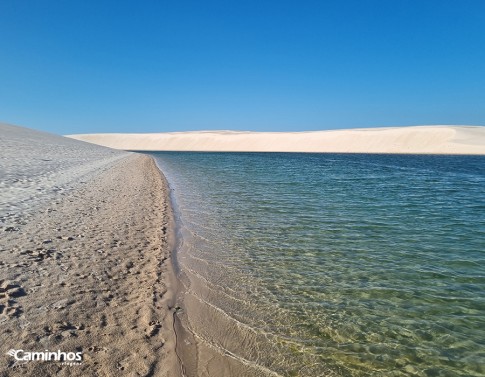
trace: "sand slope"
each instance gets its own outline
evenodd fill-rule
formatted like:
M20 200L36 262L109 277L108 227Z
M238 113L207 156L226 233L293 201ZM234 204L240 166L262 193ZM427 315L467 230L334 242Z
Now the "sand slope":
M400 153L433 154L485 154L485 126L416 126L412 127L382 128L302 132L260 132L214 131L183 132L140 134L92 134L70 135L68 137L117 149L132 150L145 150L160 151L164 150L183 151L244 151L267 152L329 152L352 153Z
M152 158L142 155L123 152L19 127L0 125L0 310L0 376L119 376L126 375L177 376L180 371L175 350L175 336L173 324L172 272L170 258L172 230L167 187ZM40 352L44 351L83 352L82 365L67 366L57 362L21 362L5 354L11 349Z

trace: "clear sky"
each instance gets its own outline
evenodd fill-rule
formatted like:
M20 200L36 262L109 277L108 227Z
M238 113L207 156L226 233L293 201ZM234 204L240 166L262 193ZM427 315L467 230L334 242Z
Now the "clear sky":
M428 124L485 124L485 0L382 0L288 1L282 0L206 1L102 1L0 0L0 121L62 134L105 132L153 132L208 129L287 131Z

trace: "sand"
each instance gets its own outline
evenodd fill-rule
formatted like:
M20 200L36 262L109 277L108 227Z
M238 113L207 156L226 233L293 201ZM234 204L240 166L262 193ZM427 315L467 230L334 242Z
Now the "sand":
M144 155L117 151L45 133L7 125L0 125L0 334L0 376L30 375L35 376L176 376L180 374L174 328L174 280L170 251L173 245L172 218L166 182L152 159ZM81 365L62 365L58 362L18 361L5 353L11 349L40 352L44 351L83 352Z
M376 128L306 132L259 132L213 131L131 134L97 134L69 135L68 137L121 150L182 151L226 151L249 152L323 152L346 153L390 153L413 154L474 154L481 155L485 154L485 126L415 126L412 127Z
M485 127L422 126L417 127L288 133L265 133L218 131L153 134L122 134L72 135L68 138L8 125L0 124L0 295L0 352L3 356L0 363L0 376L32 375L101 376L256 375L251 368L243 368L226 355L196 345L190 330L181 326L180 319L191 306L177 307L177 282L172 264L172 255L175 239L168 185L154 161L148 156L106 148L95 144L130 150L255 151L392 153L485 154ZM83 352L80 365L62 365L57 362L20 362L5 353L12 349L38 352L45 351Z

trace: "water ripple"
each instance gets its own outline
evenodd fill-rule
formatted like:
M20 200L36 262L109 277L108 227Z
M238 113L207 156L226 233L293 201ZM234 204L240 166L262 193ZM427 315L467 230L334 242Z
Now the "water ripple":
M155 153L156 158L175 192L184 238L180 256L181 268L191 276L190 295L199 302L202 311L190 318L191 326L199 340L261 370L286 375L314 376L323 375L350 376L484 376L485 366L485 158L469 156L419 156L253 153ZM217 329L207 324L217 320Z

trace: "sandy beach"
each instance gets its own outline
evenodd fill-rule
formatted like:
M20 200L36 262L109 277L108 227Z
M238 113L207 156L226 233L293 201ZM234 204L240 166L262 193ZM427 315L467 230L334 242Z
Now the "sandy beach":
M338 130L303 132L251 132L229 131L211 131L129 134L114 133L110 134L95 134L67 135L71 138L117 149L127 150L164 151L205 151L250 152L309 152L344 153L381 153L404 154L472 154L481 155L485 154L485 126L414 126L405 127Z
M182 273L176 277L172 253L176 248L174 216L170 201L170 189L155 160L151 156L116 149L219 151L268 151L315 152L322 148L327 152L419 153L456 154L485 154L485 127L417 127L392 129L332 131L300 133L199 132L135 135L79 135L69 138L0 123L0 235L0 335L2 359L0 376L32 375L87 376L254 376L279 375L275 370L286 370L278 359L270 369L259 363L259 344L265 343L251 327L233 323L227 314L205 300L210 296L205 280ZM82 360L69 365L58 362L39 362L19 360L7 353L52 352L80 353ZM232 303L234 307L242 303L241 311L254 301L252 297ZM272 352L278 356L283 348Z
M113 150L37 131L1 124L0 129L1 184L0 207L1 258L0 265L0 352L3 356L0 368L0 375L114 376L119 375L142 376L179 376L173 321L173 294L174 276L171 268L170 251L173 243L171 211L165 181L152 159L146 156ZM59 362L37 362L21 361L5 354L10 350L33 352L56 351L82 353L80 365L63 365Z

